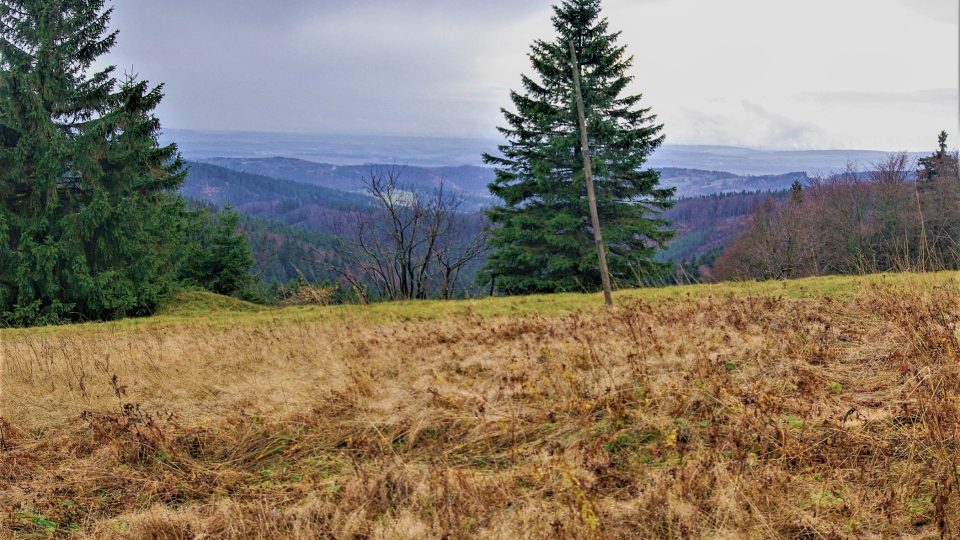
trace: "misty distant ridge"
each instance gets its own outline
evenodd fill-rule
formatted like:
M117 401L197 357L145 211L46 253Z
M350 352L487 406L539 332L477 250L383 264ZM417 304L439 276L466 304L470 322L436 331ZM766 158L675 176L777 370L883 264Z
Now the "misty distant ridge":
M891 152L884 151L839 149L831 150L760 150L727 146L691 145L675 145L665 144L651 158L648 163L651 167L658 168L672 167L723 171L739 175L777 175L796 172L804 172L811 176L828 175L843 171L850 164L862 169L872 169L874 165L889 156ZM914 160L931 152L913 152L907 154Z
M202 165L204 181L229 184L242 179L251 187L254 183L269 184L275 179L282 181L273 186L264 185L255 189L285 189L283 182L293 182L300 186L308 185L341 192L360 193L365 190L364 178L389 166L376 164L360 165L337 165L283 157L257 158L220 158L202 159L193 163ZM729 172L667 167L660 168L661 182L665 187L676 187L678 197L689 197L741 191L778 191L787 189L795 181L805 182L810 179L806 172L799 172L771 175L737 175ZM487 187L495 178L494 169L471 165L451 167L422 167L409 165L402 167L400 181L405 185L420 189L431 189L442 184L461 193L466 199L467 208L473 210L488 206L495 202ZM253 176L240 177L227 171ZM191 179L197 176L191 170Z
M293 158L311 162L335 165L352 165L393 163L421 167L483 166L481 156L485 152L495 152L499 141L484 139L270 133L236 132L210 132L186 130L166 130L161 142L177 142L184 156L191 160L208 160L216 158ZM647 162L650 167L661 169L667 168L725 172L733 175L762 176L804 172L812 176L841 171L851 162L865 169L886 157L890 152L862 150L762 150L716 145L681 145L665 144ZM926 153L910 153L914 159Z
M192 160L205 160L215 158L291 158L334 165L388 164L392 163L424 167L436 167L470 165L480 166L482 153L496 151L498 141L479 139L374 136L241 132L210 132L187 130L165 130L161 142L176 142L185 158Z

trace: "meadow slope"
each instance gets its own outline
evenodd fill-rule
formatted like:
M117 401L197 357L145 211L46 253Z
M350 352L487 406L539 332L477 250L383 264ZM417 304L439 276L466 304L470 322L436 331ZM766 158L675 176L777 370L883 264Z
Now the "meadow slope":
M426 302L341 307L268 309L202 293L184 294L156 318L0 332L0 538L58 536L116 538L957 538L960 532L960 275L946 273L836 278L621 291L616 309L604 309L597 295L562 295L440 303Z

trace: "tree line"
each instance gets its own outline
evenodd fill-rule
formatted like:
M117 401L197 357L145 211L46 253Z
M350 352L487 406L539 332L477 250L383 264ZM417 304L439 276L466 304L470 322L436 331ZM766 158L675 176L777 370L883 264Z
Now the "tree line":
M957 153L947 151L947 133L939 135L939 147L933 154L920 160L915 169L905 154L892 155L866 172L851 166L842 174L812 180L807 186L796 183L788 196L779 200L769 196L757 205L741 234L719 256L709 274L715 280L742 279L781 279L830 274L855 274L894 271L930 271L960 268L960 176Z

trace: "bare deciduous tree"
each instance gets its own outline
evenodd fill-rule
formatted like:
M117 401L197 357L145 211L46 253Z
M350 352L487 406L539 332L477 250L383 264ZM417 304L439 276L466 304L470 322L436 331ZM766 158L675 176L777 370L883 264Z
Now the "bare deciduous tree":
M942 147L939 153L921 161L921 169L915 173L913 164L906 154L894 154L873 165L871 171L860 171L851 165L846 172L824 179L815 179L784 203L769 200L757 207L742 233L727 247L712 270L714 275L722 279L775 279L830 274L852 274L891 271L927 271L960 268L960 185L957 158Z
M447 299L456 294L462 272L486 250L485 228L478 218L462 213L465 198L442 179L433 190L424 190L401 184L402 167L391 167L372 171L364 181L367 193L373 200L375 208L370 212L359 212L329 226L332 233L344 242L343 263L333 268L354 288L364 302L371 294L383 300L407 300L437 297Z

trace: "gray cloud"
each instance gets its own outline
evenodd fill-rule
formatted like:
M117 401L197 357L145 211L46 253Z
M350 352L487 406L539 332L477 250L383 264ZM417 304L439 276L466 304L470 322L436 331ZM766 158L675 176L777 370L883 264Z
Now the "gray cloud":
M165 81L167 96L159 114L167 127L200 129L493 137L510 88L519 88L520 73L530 71L526 55L533 39L552 36L549 0L116 0L115 27L121 31L118 47L109 60L152 81ZM714 0L606 0L606 14L636 57L637 88L666 124L671 142L796 146L841 144L859 132L869 134L849 144L900 147L919 145L958 105L942 105L949 94L916 92L914 88L942 88L956 81L956 31L924 15L948 13L955 0L807 0L814 5L793 11L787 19L766 0L730 0L721 6ZM897 137L909 131L909 141L870 136L881 131L879 109L899 106L897 98L941 105L922 119L900 116ZM884 71L886 62L898 65L894 77ZM719 98L748 104L716 106ZM830 39L810 38L809 28Z
M117 4L113 25L121 31L119 47L111 59L127 70L129 66L146 78L166 82L168 96L163 111L166 123L179 127L307 131L382 132L447 135L479 135L503 93L475 86L476 59L484 56L483 43L496 39L504 22L549 8L549 3L494 0L455 2L436 0L325 0L321 3L298 0L278 2L223 0L163 0L127 0Z

